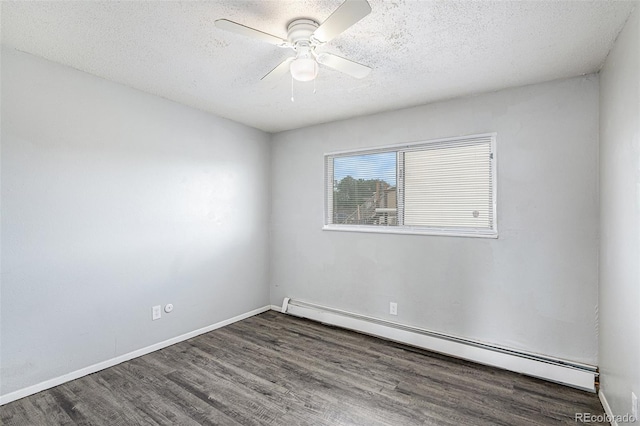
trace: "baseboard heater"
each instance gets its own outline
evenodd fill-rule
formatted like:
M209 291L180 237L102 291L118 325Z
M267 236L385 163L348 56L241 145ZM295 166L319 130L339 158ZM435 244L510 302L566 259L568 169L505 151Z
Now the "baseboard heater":
M284 298L281 312L335 326L390 340L459 358L539 378L595 393L598 374L597 367L506 348L393 322L386 320L292 299Z

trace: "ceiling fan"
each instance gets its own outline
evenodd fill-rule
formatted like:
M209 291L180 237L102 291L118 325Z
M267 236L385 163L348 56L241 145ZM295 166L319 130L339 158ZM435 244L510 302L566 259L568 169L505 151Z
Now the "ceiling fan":
M262 81L274 81L289 72L293 78L299 81L310 81L315 79L318 73L318 63L357 78L363 78L369 74L371 68L362 64L328 53L315 50L340 34L359 21L371 12L371 8L367 0L345 0L321 25L309 18L301 18L291 21L287 28L287 40L225 19L215 20L215 26L221 29L244 35L285 48L291 48L296 52L295 56L286 59L263 77Z

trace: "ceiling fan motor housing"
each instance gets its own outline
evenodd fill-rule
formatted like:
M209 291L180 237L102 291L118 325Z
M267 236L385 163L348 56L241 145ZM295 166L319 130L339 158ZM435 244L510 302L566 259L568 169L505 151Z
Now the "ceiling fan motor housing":
M307 44L311 44L311 36L318 27L319 25L318 23L310 19L297 19L288 24L288 33L287 40L294 46L301 42L307 42Z

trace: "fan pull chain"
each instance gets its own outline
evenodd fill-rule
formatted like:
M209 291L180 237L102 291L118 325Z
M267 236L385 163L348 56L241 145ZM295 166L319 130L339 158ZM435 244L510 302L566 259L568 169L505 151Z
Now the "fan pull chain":
M313 80L314 87L313 90L313 94L316 94L316 83L317 79L315 77Z
M294 102L294 80L292 75L291 80L291 102Z

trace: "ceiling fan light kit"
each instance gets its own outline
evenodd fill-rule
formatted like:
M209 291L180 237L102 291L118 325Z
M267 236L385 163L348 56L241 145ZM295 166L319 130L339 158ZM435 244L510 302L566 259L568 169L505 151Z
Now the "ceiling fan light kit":
M215 25L219 28L273 44L280 47L293 49L296 53L295 57L287 58L262 78L263 82L273 82L290 72L292 78L298 81L305 82L315 80L319 71L319 64L358 78L365 78L371 70L368 66L325 52L317 52L316 49L321 47L369 14L372 9L366 0L347 0L321 24L307 18L301 18L291 21L287 27L287 40L225 19L216 20Z
M290 72L293 78L298 81L305 82L310 81L316 78L318 73L318 63L312 58L297 58L291 62L290 68Z

